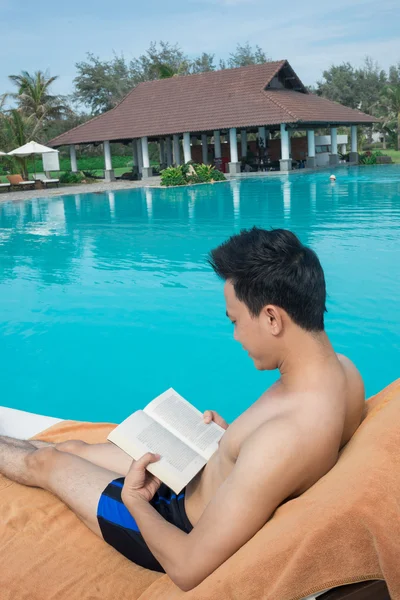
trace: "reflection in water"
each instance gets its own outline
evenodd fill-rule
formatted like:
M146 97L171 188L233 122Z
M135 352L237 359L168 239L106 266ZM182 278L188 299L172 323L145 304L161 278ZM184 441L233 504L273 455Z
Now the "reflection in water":
M108 195L110 210L110 212L112 220L114 220L115 214L115 192L111 191L109 193L108 191Z
M188 215L189 223L192 225L194 221L195 215L195 210L196 192L194 189L190 189L188 192L189 197L188 202Z
M207 253L242 227L289 228L317 251L325 270L328 292L327 329L336 347L356 362L365 377L368 395L398 376L400 328L398 312L398 241L400 230L400 168L391 167L336 170L337 182L331 186L327 172L245 180L180 189L142 189L66 196L17 202L0 202L0 355L4 404L67 418L119 420L172 385L201 408L206 397L229 420L259 395L275 375L266 373L255 378L252 362L244 363L227 326L221 284L207 265ZM376 315L376 296L385 302L385 310ZM232 377L232 372L241 372L241 378Z
M289 219L290 219L291 201L291 182L288 180L283 183L283 197L284 215L284 219L285 221Z
M311 182L310 185L310 210L313 215L315 214L316 210L317 190L317 186L316 182Z
M149 221L151 221L153 217L153 204L152 189L150 188L145 188L145 195L146 201L147 213Z
M231 182L231 186L233 198L234 220L236 230L238 223L240 220L240 185L239 181L236 180Z

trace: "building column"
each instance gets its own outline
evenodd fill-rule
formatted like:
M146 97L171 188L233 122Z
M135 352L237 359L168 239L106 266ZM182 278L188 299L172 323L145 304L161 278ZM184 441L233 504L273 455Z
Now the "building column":
M261 139L263 143L263 147L266 148L266 143L267 139L266 132L266 127L264 126L258 128L258 136L260 141Z
M331 127L331 153L329 157L329 163L332 167L333 166L337 165L339 162L338 152L337 137L337 128L335 127Z
M138 168L139 174L142 174L143 170L143 156L142 151L141 140L139 139L136 140L136 145L138 160Z
M358 151L357 130L357 125L353 125L352 127L351 125L351 150L349 160L351 162L357 163L357 165L359 160Z
M215 157L216 159L220 159L222 158L221 141L220 131L215 129L214 134L214 149Z
M134 171L135 166L137 171L139 170L139 164L138 157L137 144L136 140L133 140L132 144L132 148L133 168Z
M207 134L202 134L201 138L202 142L202 160L203 164L208 164L208 141Z
M112 168L112 161L110 147L110 142L108 141L104 141L103 144L104 155L105 165L105 172L104 170L105 177L105 181L109 182L115 180L115 177L114 172Z
M166 153L167 167L170 167L173 163L172 146L172 142L171 137L168 136L166 139Z
M241 132L241 159L246 158L247 154L247 134L246 129L242 129Z
M174 133L173 138L173 161L176 166L181 165L180 147L179 140L179 135Z
M306 163L306 167L309 168L315 168L316 166L315 147L315 131L313 130L307 130L307 136L308 150Z
M163 138L162 137L159 141L159 149L160 161L160 165L161 169L164 165L165 163L165 143Z
M292 161L290 157L290 143L289 132L286 127L286 124L282 123L280 127L281 135L281 148L280 171L287 171L292 169Z
M230 153L230 157L231 161L229 164L229 174L234 175L240 173L240 164L238 160L238 156L237 135L236 128L229 129Z
M192 160L191 155L191 146L190 133L186 131L183 135L183 144L184 158L184 162L185 164L191 161Z
M142 153L143 159L143 171L142 169L143 178L147 178L152 176L152 169L150 165L148 146L148 140L147 136L145 136L141 138Z
M69 150L70 148L70 155L71 171L75 173L76 172L78 172L77 159L76 154L76 150L75 145L70 145Z

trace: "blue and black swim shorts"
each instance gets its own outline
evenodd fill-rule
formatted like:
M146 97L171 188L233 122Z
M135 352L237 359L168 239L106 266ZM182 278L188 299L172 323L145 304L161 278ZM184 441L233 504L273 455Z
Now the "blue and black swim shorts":
M104 540L131 561L145 568L161 572L165 571L153 555L144 540L134 519L122 501L121 496L125 478L121 477L113 481L106 487L99 500L97 515L98 521ZM186 514L184 504L185 489L178 495L174 494L164 483L160 487L150 503L163 518L188 534L193 528Z

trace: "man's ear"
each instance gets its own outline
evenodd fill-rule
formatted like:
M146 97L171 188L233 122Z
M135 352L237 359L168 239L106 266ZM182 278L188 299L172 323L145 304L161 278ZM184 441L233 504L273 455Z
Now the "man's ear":
M271 334L275 336L280 334L283 329L283 321L281 313L278 307L272 305L268 305L264 307L263 312L267 320L269 330Z

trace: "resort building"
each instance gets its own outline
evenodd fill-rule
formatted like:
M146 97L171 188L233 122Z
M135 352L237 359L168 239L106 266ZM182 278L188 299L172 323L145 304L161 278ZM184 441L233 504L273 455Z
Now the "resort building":
M48 145L56 148L69 144L72 171L77 171L76 146L91 144L102 144L104 149L105 175L107 180L113 179L110 143L132 144L133 161L144 178L152 176L149 154L149 141L159 144L160 164L166 166L192 161L208 163L213 162L231 174L240 173L242 159L250 153L260 152L261 148L268 162L277 164L282 171L291 170L294 159L311 168L316 166L316 150L315 129L330 128L329 150L329 164L336 165L339 161L338 126L351 127L350 146L350 162L357 163L357 125L372 125L376 118L315 95L309 92L286 60L239 68L216 71L140 83L113 109L51 140Z

